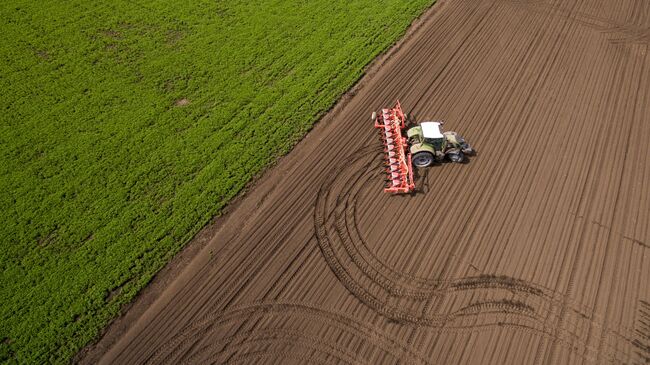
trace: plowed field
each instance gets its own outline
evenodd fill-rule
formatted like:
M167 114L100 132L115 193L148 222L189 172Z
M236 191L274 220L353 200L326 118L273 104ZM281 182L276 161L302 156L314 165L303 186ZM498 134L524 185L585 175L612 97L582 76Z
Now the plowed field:
M229 216L209 243L116 342L104 344L103 363L218 363L505 364L641 363L650 359L650 184L650 58L650 2L643 0L538 0L452 0L436 3L402 44L362 80L356 91L331 113L290 154L268 173ZM446 129L460 132L479 152L466 164L444 164L418 171L416 195L392 196L382 192L381 145L369 117L371 112L393 104L398 98L414 120L445 119Z

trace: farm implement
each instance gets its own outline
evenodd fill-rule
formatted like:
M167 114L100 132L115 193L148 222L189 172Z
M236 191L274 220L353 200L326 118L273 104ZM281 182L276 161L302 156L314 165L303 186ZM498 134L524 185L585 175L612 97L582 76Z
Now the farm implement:
M381 139L384 146L384 155L387 177L384 191L390 193L409 193L415 190L415 185L413 177L413 166L420 168L428 167L437 162L441 162L447 159L453 162L461 163L465 161L467 155L474 155L475 151L463 138L454 131L442 132L443 121L426 121L410 128L406 132L407 137L403 136L402 131L405 127L406 119L398 100L393 108L383 108L379 115L374 111L371 117L374 123L374 127L380 130Z
M386 171L388 175L387 185L384 189L385 192L396 193L408 193L414 190L413 174L411 154L406 152L408 147L407 140L402 134L402 130L405 126L405 117L398 100L394 108L381 110L381 121L376 112L373 112L372 117L375 128L381 129L381 136L384 147Z

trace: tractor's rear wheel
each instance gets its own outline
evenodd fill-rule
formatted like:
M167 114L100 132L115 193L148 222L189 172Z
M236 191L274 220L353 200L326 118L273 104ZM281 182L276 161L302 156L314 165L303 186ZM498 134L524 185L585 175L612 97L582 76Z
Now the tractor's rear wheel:
M424 151L423 151L415 153L412 157L412 164L419 168L432 166L431 165L435 162L434 156L432 153Z

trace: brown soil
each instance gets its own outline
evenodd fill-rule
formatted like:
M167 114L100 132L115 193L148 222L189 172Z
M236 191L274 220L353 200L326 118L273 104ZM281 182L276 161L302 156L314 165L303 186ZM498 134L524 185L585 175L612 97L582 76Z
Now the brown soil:
M191 103L189 99L185 98L181 98L183 99L176 100L174 104L176 105L174 106L186 106L190 104Z
M181 271L133 314L128 314L83 358L83 362L120 363L356 363L371 364L422 363L505 364L642 363L650 358L650 263L645 261L650 238L650 153L650 71L648 35L650 3L643 0L573 0L462 0L440 2L423 18L421 26L361 81L361 86L314 129L289 155L264 176L212 234L211 239ZM399 100L415 120L444 119L446 128L462 133L480 153L467 164L444 164L418 172L418 194L393 197L382 192L381 147L369 113Z

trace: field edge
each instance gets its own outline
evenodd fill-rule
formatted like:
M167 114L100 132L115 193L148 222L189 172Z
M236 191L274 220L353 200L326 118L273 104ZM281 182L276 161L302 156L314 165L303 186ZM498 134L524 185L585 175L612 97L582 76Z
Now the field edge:
M277 167L286 164L293 159L292 152L301 145L308 142L309 137L325 127L328 121L334 119L358 91L364 88L384 64L390 60L420 29L423 24L437 12L439 7L447 0L436 0L429 6L424 8L397 39L376 57L367 64L353 86L334 100L330 108L324 111L302 137L293 142L292 147L284 154L280 155L253 177L236 196L191 239L138 291L133 300L123 305L120 309L118 315L109 321L102 331L71 358L74 364L95 364L133 325L160 296L182 271L191 264L208 245L212 239L227 222L235 211L242 209L254 210L258 200L253 197L263 198L273 191L275 184L271 184L282 172Z

